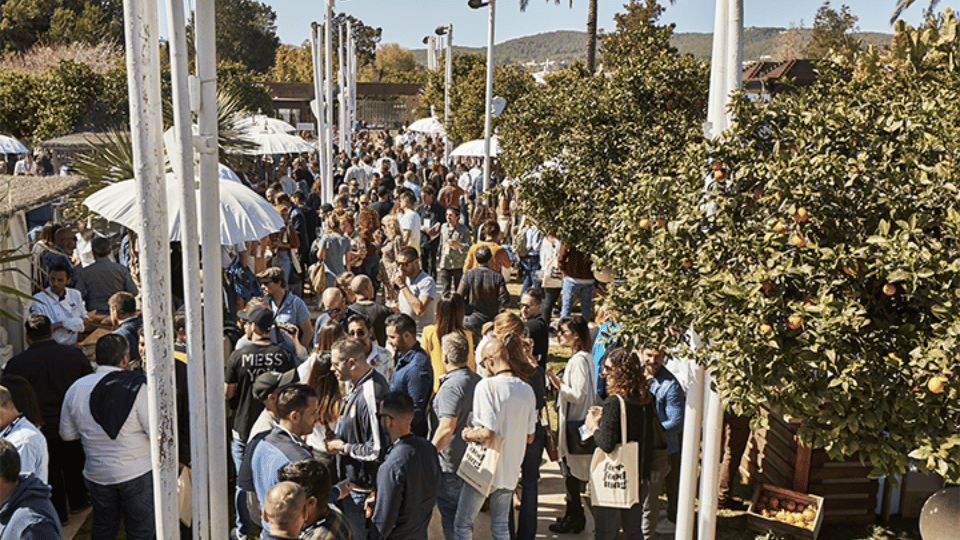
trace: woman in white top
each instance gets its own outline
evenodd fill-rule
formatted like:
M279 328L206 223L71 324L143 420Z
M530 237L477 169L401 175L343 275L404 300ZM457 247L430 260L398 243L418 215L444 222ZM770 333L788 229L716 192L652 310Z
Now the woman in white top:
M583 483L589 480L591 454L574 454L570 452L570 444L577 441L568 441L567 422L584 420L590 408L598 403L595 388L593 361L589 351L592 343L587 322L581 315L572 315L559 320L557 336L561 346L569 348L572 354L565 367L562 381L550 368L546 372L552 386L558 389L557 407L558 411L558 452L566 489L566 514L548 527L554 533L580 533L585 525L585 517L580 495Z
M462 440L492 446L498 441L502 441L501 456L489 495L490 501L491 534L493 540L507 540L511 538L509 519L512 512L513 492L517 484L527 444L534 439L537 418L535 393L525 379L533 373L534 367L526 360L521 336L510 332L503 337L490 340L482 351L481 362L493 375L479 381L474 391L473 424L462 431ZM456 540L472 540L475 519L487 495L465 482L460 494L454 525Z

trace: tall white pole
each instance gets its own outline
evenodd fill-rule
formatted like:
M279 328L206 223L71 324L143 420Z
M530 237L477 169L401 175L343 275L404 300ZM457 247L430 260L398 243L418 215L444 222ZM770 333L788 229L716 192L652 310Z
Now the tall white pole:
M718 137L732 124L733 120L727 110L731 93L741 86L743 35L742 12L743 0L718 0L715 21L714 41L708 109L708 121L704 129L706 138ZM701 469L699 531L699 540L713 540L716 535L719 471L723 422L723 405L719 394L711 389L712 375L707 373L702 386L704 395L703 446Z
M325 178L326 131L324 119L323 77L322 64L320 60L321 50L319 31L319 25L314 22L311 26L312 54L314 81L314 90L316 106L313 110L316 120L316 149L318 165L321 179ZM321 198L325 201L329 201L325 183L321 182Z
M348 114L347 119L348 139L347 137L348 146L346 149L348 156L352 156L353 135L356 116L356 47L353 32L352 22L348 19L347 24L348 54L347 55L347 62L349 74L348 81L349 94L348 97Z
M217 88L214 0L197 0L196 5L197 28L204 30L196 33L196 64L197 76L200 80L200 109L197 115L200 183L202 260L206 262L202 268L204 352L202 357L205 371L207 406L207 429L210 529L210 538L227 538L229 518L226 499L227 487L226 405L222 396L224 385L223 309L220 257L220 231L218 153Z
M338 112L338 137L340 149L345 149L347 133L345 128L347 111L346 102L347 97L348 73L345 66L345 50L346 44L344 30L344 26L338 27L339 39L337 50L338 60L338 75L337 86L339 91L338 100L339 109Z
M357 64L356 53L356 43L353 31L352 22L348 20L348 36L349 46L348 61L350 73L349 81L350 85L349 112L349 122L351 150L351 154L356 121Z
M179 186L181 242L182 246L185 301L187 352L189 358L194 360L188 363L189 374L187 378L190 418L190 461L192 477L192 525L194 538L209 538L209 499L210 495L209 486L207 446L207 405L203 357L201 285L194 277L200 274L200 261L194 164L192 119L190 107L187 53L183 5L181 0L167 0L167 27L171 29L170 48L175 140L170 159ZM186 436L178 432L178 437Z
M444 103L444 123L448 124L450 121L451 110L450 93L452 78L453 52L452 44L453 42L453 24L447 24L447 34L445 68ZM444 151L444 159L449 166L450 160L450 153L452 150L452 142L449 138L445 136Z
M698 366L694 370L693 377L688 387L685 403L681 463L677 508L677 516L675 540L692 540L694 533L695 514L701 429L702 427L704 369Z
M332 202L334 197L333 174L333 135L332 130L334 122L333 91L332 38L333 8L334 0L326 0L326 6L324 32L325 90L326 112L326 134L325 147L326 161L324 183L325 193L323 198L325 202Z
M493 91L493 67L494 63L493 52L494 42L495 0L489 0L489 15L487 49L487 62L486 85L485 108L484 149L483 186L484 192L490 188L491 159L491 125L492 119L491 115Z
M144 323L149 422L156 535L159 539L179 536L177 497L177 462L173 343L170 292L170 269L165 176L163 171L161 102L159 69L160 61L158 38L159 32L156 3L140 0L124 0L124 12L131 136L136 193L142 209L143 225L139 239L142 277L141 299Z

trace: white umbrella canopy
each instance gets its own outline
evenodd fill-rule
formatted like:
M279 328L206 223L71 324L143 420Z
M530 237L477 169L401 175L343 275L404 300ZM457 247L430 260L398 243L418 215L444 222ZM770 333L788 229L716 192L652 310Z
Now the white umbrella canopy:
M462 144L452 151L451 157L484 157L484 145L485 139L476 139ZM497 156L499 151L499 146L498 142L499 138L496 134L491 137L490 153L491 157Z
M239 137L258 145L251 149L242 151L242 153L252 155L266 155L296 153L303 153L313 151L313 147L303 139L297 136L267 128L255 132L249 131L244 133Z
M435 116L421 119L415 121L408 126L409 131L424 133L433 135L438 134L445 137L445 131L443 126Z
M12 137L0 135L0 154L19 154L28 153L30 150L16 139Z
M229 180L219 179L220 201L220 244L225 245L260 239L283 228L284 223L279 213L261 196L241 183ZM112 184L98 191L86 199L83 204L106 219L123 225L140 234L144 226L140 204L136 196L135 180L131 179ZM178 189L178 181L173 173L166 173L166 184L170 241L181 241L180 213ZM197 213L201 212L199 193L197 199Z
M280 132L289 133L297 130L294 126L280 119L268 117L264 115L254 115L239 120L234 123L232 127L239 130L252 132L262 130L265 128Z

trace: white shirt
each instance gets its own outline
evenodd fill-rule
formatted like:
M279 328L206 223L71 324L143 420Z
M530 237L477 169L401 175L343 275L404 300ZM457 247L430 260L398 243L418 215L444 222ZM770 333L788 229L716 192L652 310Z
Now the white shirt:
M16 419L0 433L0 438L7 439L17 450L21 461L20 474L34 473L43 483L48 483L49 456L47 443L45 438L38 428L22 415Z
M99 366L95 373L80 378L67 391L62 409L59 431L61 438L67 441L80 439L86 456L83 474L86 479L99 485L114 485L134 479L151 470L151 448L149 438L148 399L145 385L140 388L135 402L116 439L111 439L100 425L93 419L90 406L90 396L94 388L104 376L121 368L110 366Z
M87 315L81 293L77 290L69 287L65 289L64 298L59 300L49 287L33 296L36 300L31 303L27 310L27 315L38 313L46 315L52 323L60 322L64 325L53 332L52 338L59 343L76 343L78 339L78 334L84 330L84 319Z
M398 223L402 231L411 231L410 239L407 245L416 249L418 254L420 253L421 235L421 230L422 222L419 215L414 210L407 210L398 216Z
M516 377L502 375L482 379L478 382L474 392L473 415L474 423L493 431L503 439L500 463L491 489L508 489L512 490L516 487L527 445L527 437L535 432L537 416L535 395L530 384Z
M423 314L419 316L417 315L407 301L405 292L400 291L398 301L399 311L408 315L413 318L417 325L417 338L421 336L424 328L429 325L434 324L435 320L436 306L436 284L433 278L421 270L421 272L412 280L405 277L405 281L410 291L415 297L419 299L426 296L432 299Z

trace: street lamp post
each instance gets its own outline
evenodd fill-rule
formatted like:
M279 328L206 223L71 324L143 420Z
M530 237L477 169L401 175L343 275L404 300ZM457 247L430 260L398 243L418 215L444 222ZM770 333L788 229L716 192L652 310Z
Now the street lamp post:
M485 6L489 7L486 86L485 109L484 146L483 191L489 190L490 185L490 176L491 124L492 95L493 87L493 54L495 9L495 0L490 0L486 2L482 0L468 0L468 5L473 9L478 9Z
M453 25L449 24L445 27L437 27L435 32L438 36L447 35L446 46L445 71L444 102L444 123L449 122L450 114L450 92L452 80L452 72L453 52L452 48L453 30ZM444 147L445 151L445 159L449 162L452 145L450 139L446 138Z

